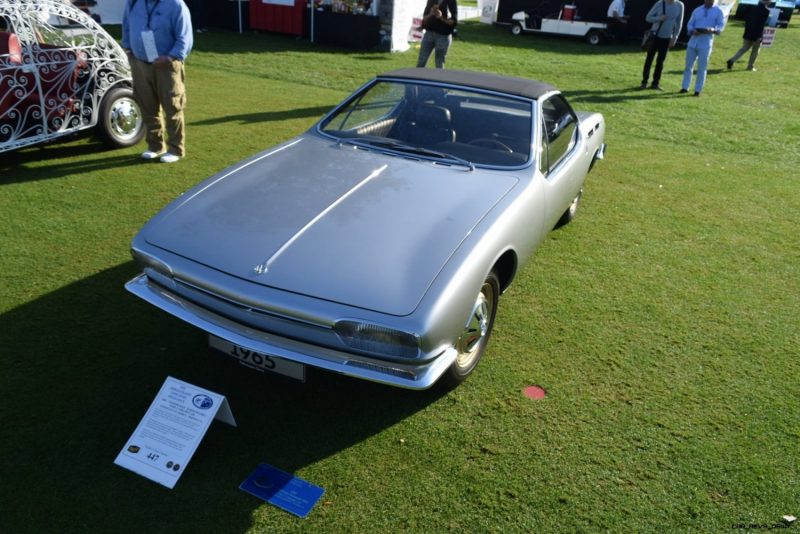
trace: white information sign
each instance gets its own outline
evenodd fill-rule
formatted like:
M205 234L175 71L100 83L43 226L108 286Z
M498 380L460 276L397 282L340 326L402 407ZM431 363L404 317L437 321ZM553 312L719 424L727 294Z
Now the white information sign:
M173 488L182 474L214 418L236 427L230 407L225 397L168 376L140 423L115 460L115 464L132 471L169 488Z
M763 33L762 38L761 47L766 48L771 47L774 43L776 32L776 28L772 27L765 27Z

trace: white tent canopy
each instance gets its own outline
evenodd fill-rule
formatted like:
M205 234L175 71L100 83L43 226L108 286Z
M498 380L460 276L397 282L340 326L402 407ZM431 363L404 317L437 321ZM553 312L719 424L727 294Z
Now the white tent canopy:
M426 4L426 0L395 0L393 6L391 45L391 52L402 52L408 50L410 47L408 43L414 17L421 17Z

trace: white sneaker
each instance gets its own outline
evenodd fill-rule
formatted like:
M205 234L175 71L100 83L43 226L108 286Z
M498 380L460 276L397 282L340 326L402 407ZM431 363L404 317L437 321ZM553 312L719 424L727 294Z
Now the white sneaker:
M169 152L168 152L159 158L162 163L173 163L178 161L181 157L176 155Z
M160 157L162 153L148 150L141 154L141 158L147 160L153 160Z

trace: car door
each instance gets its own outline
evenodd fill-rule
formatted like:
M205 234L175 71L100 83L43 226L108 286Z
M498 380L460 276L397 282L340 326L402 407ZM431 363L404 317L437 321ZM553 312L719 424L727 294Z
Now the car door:
M540 105L541 152L539 159L539 169L545 177L546 199L546 224L552 228L580 190L585 176L585 168L580 165L580 153L579 146L582 142L580 135L578 118L561 94L554 94L544 98Z
M31 63L36 68L38 85L43 105L43 126L47 135L68 133L90 125L92 113L82 111L85 105L93 105L92 93L94 39L90 31L76 17L77 10L71 6L42 3L37 12L30 12L29 22L32 32L32 42L27 48Z
M26 12L5 7L0 13L0 152L29 144L44 136L42 109L42 97L39 85L37 67L31 62L29 41L27 37L30 33Z

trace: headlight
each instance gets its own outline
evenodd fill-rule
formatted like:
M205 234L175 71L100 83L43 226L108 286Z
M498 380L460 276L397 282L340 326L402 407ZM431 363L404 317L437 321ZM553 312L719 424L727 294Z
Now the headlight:
M373 354L399 358L414 358L418 356L418 337L412 334L377 325L348 320L343 320L336 323L333 329L345 344L354 349Z
M132 247L131 250L131 254L138 265L143 269L152 269L163 275L171 277L173 276L173 272L170 266L164 262L136 248Z

